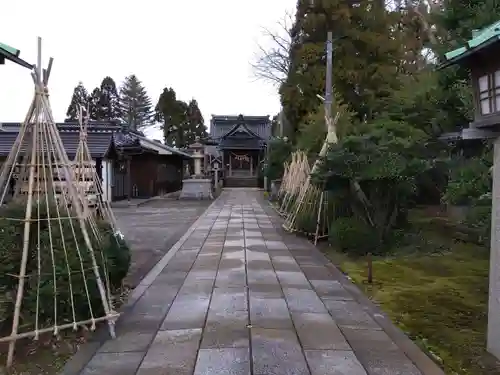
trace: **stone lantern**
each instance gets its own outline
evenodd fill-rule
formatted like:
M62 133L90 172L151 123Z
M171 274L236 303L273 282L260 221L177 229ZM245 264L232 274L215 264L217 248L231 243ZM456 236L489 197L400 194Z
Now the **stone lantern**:
M188 178L183 180L182 190L181 192L180 199L213 199L211 179L206 178L202 173L202 162L204 158L204 145L200 142L200 138L196 137L195 143L194 143L188 147L192 152L192 156L194 163L194 174Z
M204 145L200 143L200 138L196 137L195 143L194 143L189 146L190 150L192 150L192 156L194 160L194 173L193 178L203 178L202 171L201 172L202 162L204 158Z

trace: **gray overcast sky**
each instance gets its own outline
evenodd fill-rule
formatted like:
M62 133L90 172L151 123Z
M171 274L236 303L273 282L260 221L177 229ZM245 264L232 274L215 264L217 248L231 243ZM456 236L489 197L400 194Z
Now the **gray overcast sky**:
M21 57L29 62L36 63L36 36L43 37L43 59L45 68L50 56L55 58L49 86L55 121L63 121L73 89L80 80L90 92L108 74L120 85L125 76L134 73L143 81L154 104L165 86L172 86L181 100L197 99L208 126L210 114L224 114L275 115L279 109L277 90L271 84L255 81L249 64L257 50L256 43L262 40L262 27L274 28L287 11L294 11L296 0L119 0L89 0L82 2L71 0L2 0L1 11L4 16L0 25L0 41L21 50ZM33 85L28 71L7 61L0 69L0 122L23 120L33 93Z

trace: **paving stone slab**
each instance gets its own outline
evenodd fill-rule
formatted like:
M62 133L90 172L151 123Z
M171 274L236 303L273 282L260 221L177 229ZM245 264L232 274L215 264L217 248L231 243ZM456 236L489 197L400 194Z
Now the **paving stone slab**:
M333 300L323 299L323 301L332 316L338 325L342 327L348 327L362 329L381 329L376 322L372 319L368 313L363 310L357 302L353 301Z
M299 288L312 289L312 288L309 282L302 272L298 271L294 272L295 271L276 271L276 274L282 287L295 288Z
M173 330L184 329L203 328L209 306L210 298L205 295L185 294L176 298L161 326L161 330Z
M296 333L292 330L269 329L251 328L252 355L253 359L253 368L254 374L263 375L310 375L306 362L297 338Z
M225 258L227 259L221 259L218 269L219 273L221 271L237 269L245 270L245 258L241 259L229 259Z
M232 270L220 270L217 274L215 282L215 287L230 287L245 286L247 283L247 276L244 267L242 269Z
M306 313L292 312L292 318L302 346L304 349L311 350L351 350L351 346L349 345L341 331L328 313Z
M140 366L137 375L190 375L193 373L202 331L201 329L190 329L186 330L181 330L159 331Z
M228 312L235 311L248 311L248 292L247 288L243 287L230 287L224 288L218 287L213 290L212 299L210 305L210 312L215 311L224 311Z
M342 300L353 300L352 295L344 288L342 286L338 281L332 280L309 280L317 294L323 299Z
M269 271L273 272L274 270L273 264L271 263L270 259L268 260L247 260L247 268L250 272L255 271Z
M322 265L303 265L302 264L301 269L305 276L310 280L323 280L330 281L332 280L332 276L328 268Z
M249 261L267 261L271 262L271 259L265 247L263 247L259 250L260 249L251 249L247 248L246 251L246 260Z
M318 296L315 291L309 289L305 289L283 288L283 292L285 296L288 305L288 309L292 312L328 313L326 308L322 301Z
M206 325L203 334L203 339L201 344L201 348L249 348L248 311L238 311L224 312L213 310L208 313Z
M367 373L352 351L328 350L323 351L319 350L315 351L306 350L305 353L311 371L311 375L367 375Z
M223 349L200 349L194 373L194 375L250 375L250 357L248 349L234 348L225 348Z
M116 339L112 340L107 340L104 344L99 350L99 352L106 353L140 352L146 352L149 346L152 342L154 338L156 333L152 332L146 333L134 331L128 331L117 335Z
M249 305L250 309L250 323L253 327L270 328L292 328L292 323L289 311L286 302L284 298L260 298L256 297L254 292L250 291Z
M279 283L275 272L273 269L259 270L251 269L247 269L247 281L249 286L258 284L263 285L261 284L270 285L279 285Z

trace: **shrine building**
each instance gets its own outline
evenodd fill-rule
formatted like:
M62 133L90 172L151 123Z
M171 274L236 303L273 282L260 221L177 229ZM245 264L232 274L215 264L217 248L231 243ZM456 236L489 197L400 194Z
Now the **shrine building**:
M268 142L271 136L271 121L269 116L226 116L212 115L210 126L210 135L205 144L205 167L209 170L220 169L225 187L257 187L262 186L262 164L264 160Z

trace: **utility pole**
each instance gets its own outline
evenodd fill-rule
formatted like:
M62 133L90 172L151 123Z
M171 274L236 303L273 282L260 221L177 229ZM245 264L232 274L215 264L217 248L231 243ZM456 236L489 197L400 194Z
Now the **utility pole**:
M324 102L325 110L325 115L327 130L328 132L328 124L332 119L332 106L333 102L332 83L333 59L333 34L330 30L327 34L327 52L326 71L325 94L325 98Z

